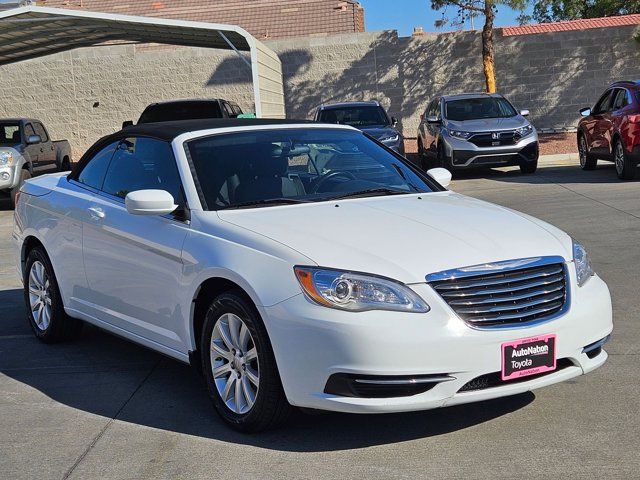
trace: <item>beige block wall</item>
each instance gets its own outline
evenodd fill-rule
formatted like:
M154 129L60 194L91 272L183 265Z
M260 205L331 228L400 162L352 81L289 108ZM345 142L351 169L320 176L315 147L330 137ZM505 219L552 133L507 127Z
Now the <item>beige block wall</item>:
M195 48L154 47L126 45L82 49L0 67L0 117L25 116L40 118L50 128L53 138L69 138L77 157L98 138L118 130L123 120L135 120L147 104L155 101L180 98L225 98L236 101L247 111L254 111L250 69L234 54ZM282 60L285 104L288 118L310 118L322 102L377 99L399 120L405 136L414 138L420 114L434 95L482 90L484 86L480 55L480 35L476 32L461 32L412 38L398 38L395 31L301 38L267 42ZM538 128L570 128L576 125L581 107L592 105L605 87L614 80L640 78L640 44L633 39L636 26L509 37L496 33L496 59L499 91L512 100L516 107L531 109L531 119ZM278 102L282 98L277 95L271 101Z

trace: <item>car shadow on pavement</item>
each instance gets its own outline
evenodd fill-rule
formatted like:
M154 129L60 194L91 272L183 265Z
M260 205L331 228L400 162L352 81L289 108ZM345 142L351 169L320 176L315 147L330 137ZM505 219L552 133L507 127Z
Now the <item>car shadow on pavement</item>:
M478 179L487 179L511 183L534 184L562 184L566 185L577 184L611 184L630 183L618 180L613 164L602 164L592 171L582 171L578 165L545 166L540 168L533 174L522 174L517 166L505 169L483 169L455 172L454 181L460 181ZM635 181L640 181L640 170Z
M8 211L12 210L11 200L8 194L0 193L0 211Z
M92 414L167 431L281 451L313 452L352 449L435 436L471 427L521 409L533 401L535 396L531 393L486 402L422 412L378 415L358 415L327 413L312 415L296 413L286 425L276 431L250 435L238 433L226 427L218 417L200 379L190 367L155 353L90 326L86 326L80 339L66 344L44 345L32 336L25 317L21 289L0 291L0 373L37 391L61 404ZM61 415L51 419L53 432L63 428L73 429L78 415ZM21 389L12 387L12 396Z

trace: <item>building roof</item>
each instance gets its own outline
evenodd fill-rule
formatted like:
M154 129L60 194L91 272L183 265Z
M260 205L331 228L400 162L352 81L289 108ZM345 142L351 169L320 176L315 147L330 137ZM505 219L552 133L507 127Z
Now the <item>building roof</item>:
M268 39L325 34L351 33L364 31L364 10L357 1L353 0L138 0L134 1L122 0L39 0L38 4L42 6L132 15L136 15L219 23L227 23L241 26L257 38Z
M502 28L502 32L503 36L510 36L525 35L554 32L600 28L627 26L640 24L640 14L627 15L577 20L529 25L506 27Z

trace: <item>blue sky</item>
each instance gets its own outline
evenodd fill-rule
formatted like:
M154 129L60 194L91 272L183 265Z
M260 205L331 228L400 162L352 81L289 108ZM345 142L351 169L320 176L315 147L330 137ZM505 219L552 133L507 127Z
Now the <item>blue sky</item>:
M439 31L434 27L434 22L442 17L442 11L432 11L430 0L358 0L365 10L366 31L387 30L398 30L399 36L406 36L411 35L414 26L422 26L425 31ZM517 18L519 12L514 11L503 5L499 5L496 20L496 26L518 25ZM455 20L457 16L457 9L450 6L444 15L451 20ZM483 17L478 17L474 28L482 28ZM454 29L451 27L444 27L441 31ZM465 28L470 28L468 22Z

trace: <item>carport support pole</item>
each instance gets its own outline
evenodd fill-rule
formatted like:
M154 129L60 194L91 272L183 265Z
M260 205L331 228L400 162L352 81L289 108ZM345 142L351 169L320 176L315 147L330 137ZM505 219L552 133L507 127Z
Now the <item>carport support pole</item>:
M260 118L262 114L262 108L260 95L259 78L257 67L256 45L249 39L247 39L250 47L250 52L252 61L249 62L222 31L217 31L220 36L251 70L254 93L254 97L255 113L256 117Z

